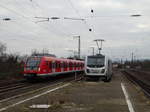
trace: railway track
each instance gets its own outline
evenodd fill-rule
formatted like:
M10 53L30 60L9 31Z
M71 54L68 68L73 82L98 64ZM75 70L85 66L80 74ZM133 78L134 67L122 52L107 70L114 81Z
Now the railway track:
M128 71L122 71L122 72L127 77L128 80L130 80L133 83L139 86L140 86L141 89L148 98L150 98L150 85L146 83L145 83L145 81L141 80L133 75L133 76L131 72L128 72ZM138 73L138 71L136 71L136 73ZM135 72L135 71L134 71Z
M19 84L14 84L6 86L0 87L0 93L2 93L16 89L26 87L28 85L25 83L17 83Z
M15 84L27 82L23 79L21 80L14 80L10 81L6 79L5 81L3 80L4 81L0 80L0 88L3 88L5 86L9 86Z
M51 86L60 82L69 82L77 80L81 80L81 75L77 75L77 76L72 75L70 76L58 77L52 78L48 80L45 82L41 81L43 82L34 83L30 83L26 82L18 83L6 86L0 87L0 103L8 100L12 98L18 97L22 97L21 96L26 94L34 90L39 90L37 89L43 88L49 86Z

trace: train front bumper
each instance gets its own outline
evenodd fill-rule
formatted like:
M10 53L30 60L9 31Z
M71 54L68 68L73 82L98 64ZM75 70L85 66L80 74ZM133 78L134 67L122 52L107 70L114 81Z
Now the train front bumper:
M85 69L85 75L88 76L105 76L106 75L106 71L105 67L101 68L89 68Z

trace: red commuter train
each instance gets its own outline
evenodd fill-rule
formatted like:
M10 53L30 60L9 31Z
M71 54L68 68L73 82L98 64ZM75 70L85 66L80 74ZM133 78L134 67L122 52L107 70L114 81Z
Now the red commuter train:
M43 78L49 76L54 76L67 73L76 72L83 72L84 70L84 61L68 59L60 59L55 57L45 56L33 56L29 58L28 58L25 64L24 69L24 77L28 79L32 78L36 78L38 77Z

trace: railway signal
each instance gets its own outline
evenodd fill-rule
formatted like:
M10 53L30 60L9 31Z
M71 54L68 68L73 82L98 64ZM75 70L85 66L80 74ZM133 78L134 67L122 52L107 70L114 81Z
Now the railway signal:
M143 15L138 14L134 14L130 16L133 17L138 17Z
M10 21L12 19L10 18L4 18L0 20L6 21Z

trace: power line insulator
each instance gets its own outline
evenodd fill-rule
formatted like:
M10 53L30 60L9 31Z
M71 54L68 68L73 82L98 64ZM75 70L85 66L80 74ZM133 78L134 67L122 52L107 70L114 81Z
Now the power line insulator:
M9 18L5 18L2 20L7 21L12 20Z

